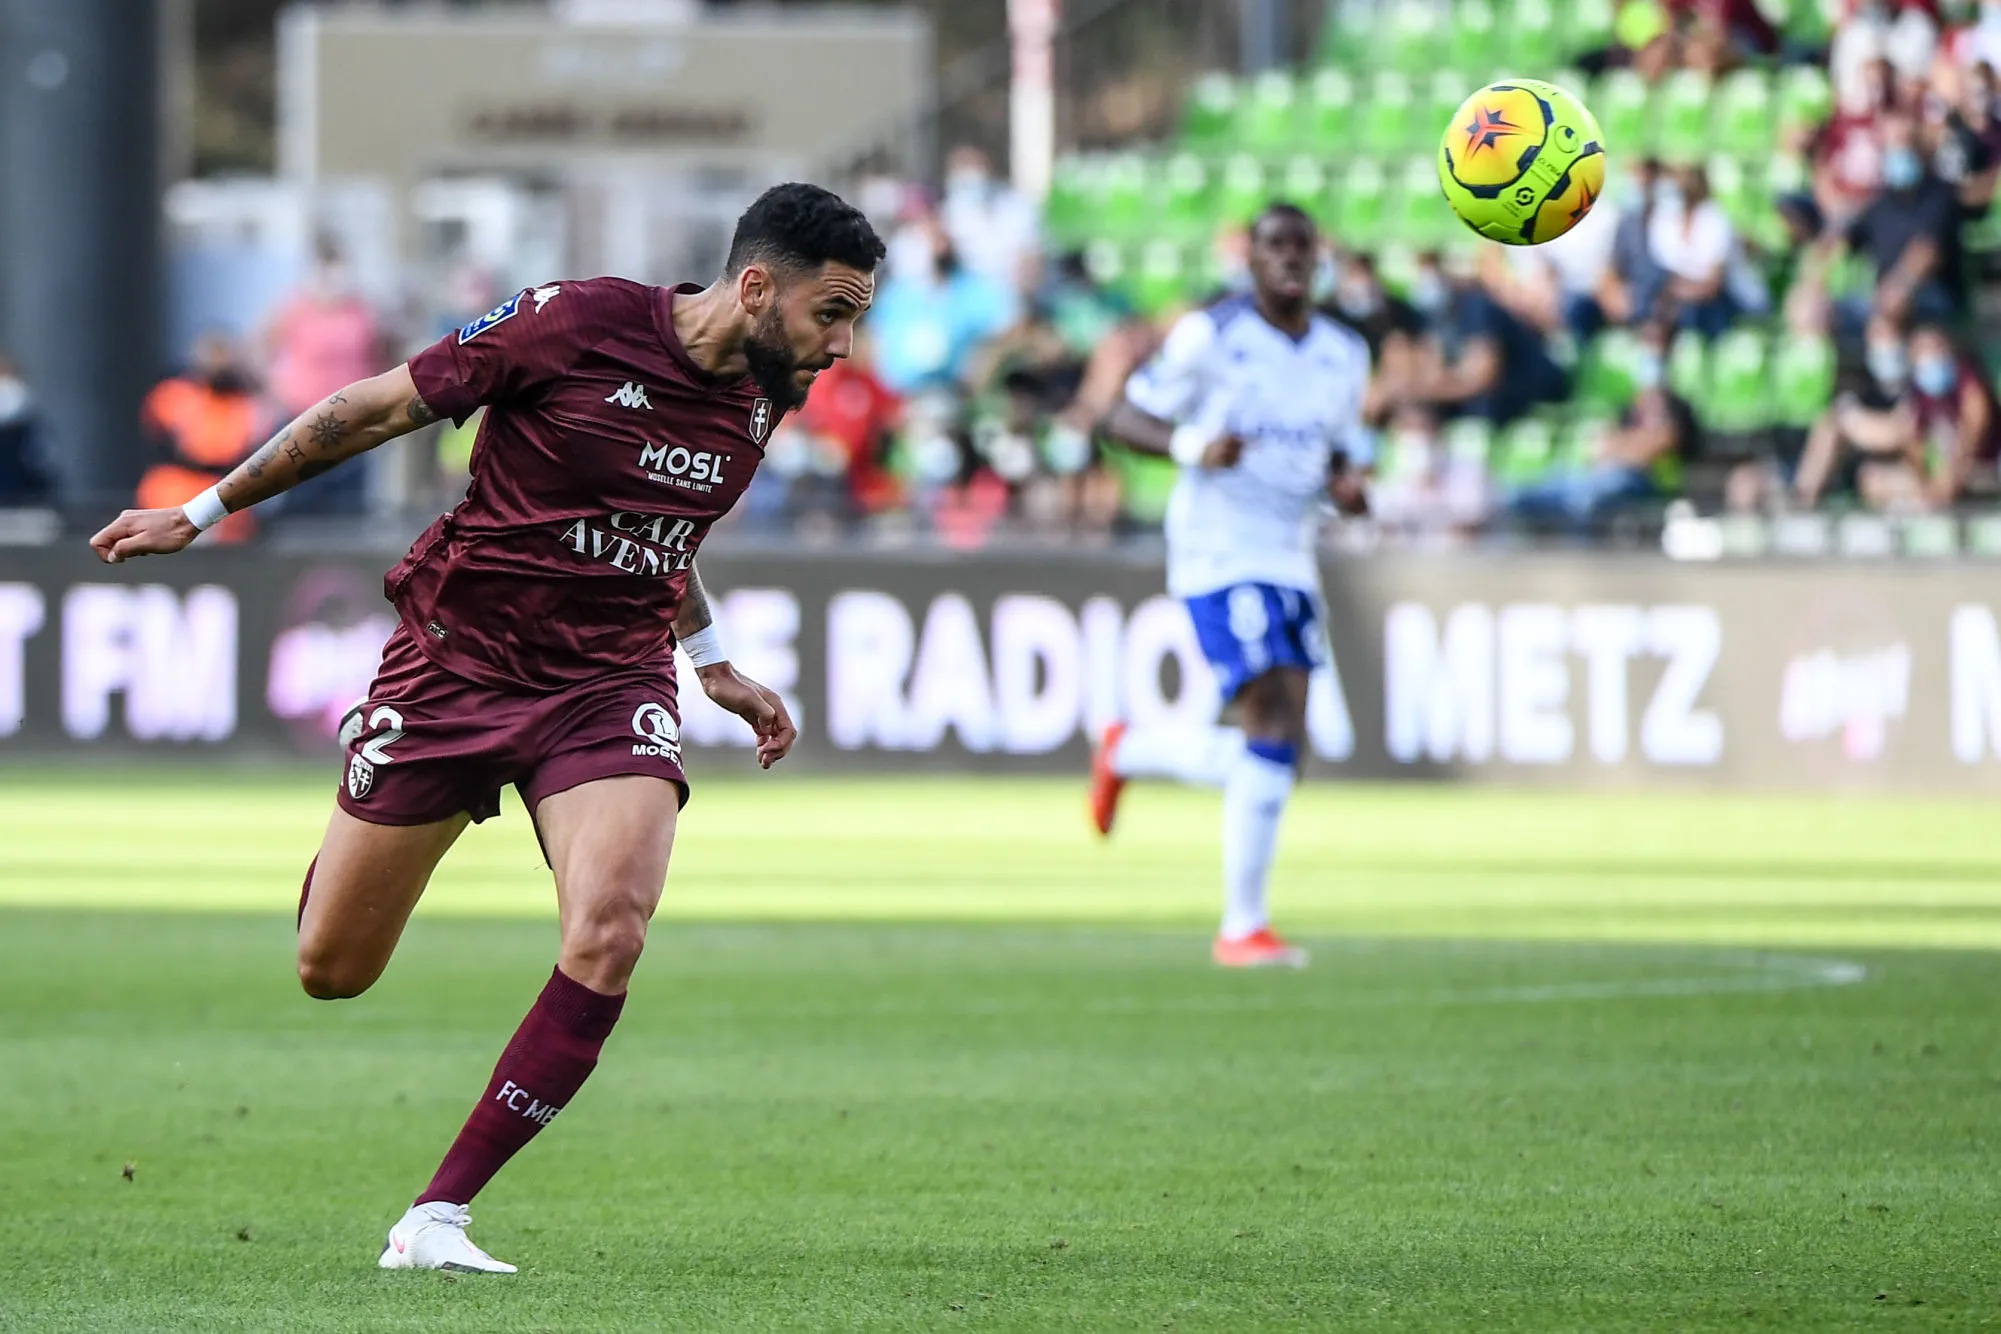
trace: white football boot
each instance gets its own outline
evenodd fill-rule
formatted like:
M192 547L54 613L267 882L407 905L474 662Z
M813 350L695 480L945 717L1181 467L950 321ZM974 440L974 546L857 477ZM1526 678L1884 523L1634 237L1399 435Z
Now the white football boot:
M515 1266L494 1259L469 1240L465 1233L470 1220L467 1207L439 1201L414 1206L391 1228L378 1262L381 1269L432 1269L456 1272L510 1274L518 1272Z

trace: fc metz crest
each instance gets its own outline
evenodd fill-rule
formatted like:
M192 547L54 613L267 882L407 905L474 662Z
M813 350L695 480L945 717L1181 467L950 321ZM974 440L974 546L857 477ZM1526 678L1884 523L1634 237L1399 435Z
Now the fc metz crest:
M753 443L761 447L772 427L773 401L765 397L758 397L753 402L747 428L749 436Z

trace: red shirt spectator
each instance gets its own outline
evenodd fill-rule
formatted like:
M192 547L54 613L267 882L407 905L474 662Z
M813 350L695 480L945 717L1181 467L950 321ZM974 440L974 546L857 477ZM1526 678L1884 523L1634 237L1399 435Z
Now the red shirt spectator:
M888 437L901 417L902 400L875 375L861 339L857 340L855 354L821 372L795 419L800 429L838 444L847 456L846 477L850 496L860 513L871 514L898 506L903 492L896 478L883 465Z
M344 265L332 246L322 246L313 274L304 289L278 309L267 332L270 357L267 380L270 393L288 419L304 411L329 394L381 370L379 329L369 306L348 289Z

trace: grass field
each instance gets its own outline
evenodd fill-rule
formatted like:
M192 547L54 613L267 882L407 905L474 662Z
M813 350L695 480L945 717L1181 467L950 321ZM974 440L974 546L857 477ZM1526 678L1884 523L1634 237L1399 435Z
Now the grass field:
M550 964L554 939L546 877L518 809L453 852L386 980L362 1000L316 1005L291 980L291 905L330 796L326 781L190 775L111 782L81 774L0 780L0 1330L575 1330L819 1328L1652 1330L1971 1326L2001 1321L1995 1121L2001 1081L2001 855L1988 806L1309 788L1294 807L1276 887L1281 920L1317 951L1304 974L1224 975L1204 962L1213 898L1214 798L1172 790L1138 792L1115 844L1087 843L1074 786L1027 783L709 783L689 809L663 918L604 1066L572 1107L475 1205L475 1237L524 1271L509 1281L375 1271L381 1233L429 1173Z

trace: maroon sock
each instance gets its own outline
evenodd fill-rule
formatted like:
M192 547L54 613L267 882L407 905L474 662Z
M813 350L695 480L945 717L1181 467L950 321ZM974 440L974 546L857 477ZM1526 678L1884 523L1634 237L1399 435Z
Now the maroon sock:
M595 1067L603 1044L618 1020L625 996L598 994L556 970L502 1054L483 1097L466 1122L429 1185L414 1203L437 1201L467 1205L502 1166L561 1111Z
M300 893L296 926L302 928L303 918L311 888L313 875L317 865L317 855L309 865L304 878Z

